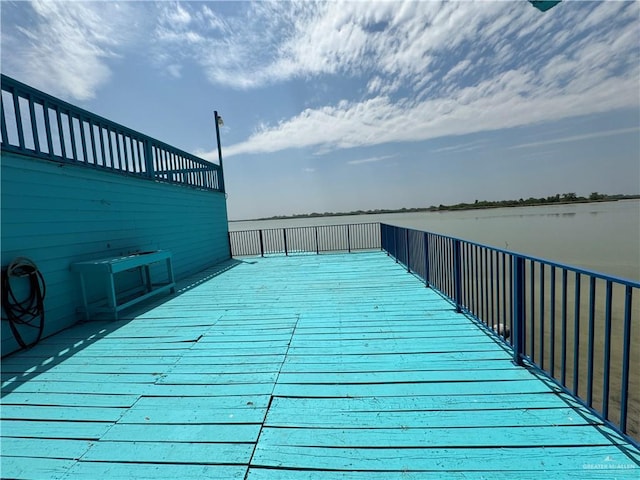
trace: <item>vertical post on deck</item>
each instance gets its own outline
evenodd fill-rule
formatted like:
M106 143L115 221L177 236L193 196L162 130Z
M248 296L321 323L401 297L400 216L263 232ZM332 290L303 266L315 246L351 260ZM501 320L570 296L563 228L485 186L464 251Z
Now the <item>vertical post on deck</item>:
M286 228L284 228L282 229L283 233L284 247L285 251L285 255L288 256L287 235L286 237Z
M220 172L219 179L219 188L221 192L225 192L224 177L223 162L221 145L220 134L220 126L224 125L223 119L218 113L217 111L214 111L214 119L216 135L218 155L219 159Z
M453 239L453 252L454 274L454 298L456 306L456 312L460 313L462 304L462 283L461 260L461 243L459 239Z
M144 143L144 152L145 160L146 176L153 179L155 175L154 171L153 154L153 147L149 138L145 138ZM110 157L113 166L112 153Z
M423 232L424 242L424 256L425 278L425 287L430 287L429 262L428 236L427 232Z
M633 291L631 286L627 285L625 289L624 327L623 328L623 359L621 385L620 406L620 428L623 433L627 434L627 421L629 397L629 375L630 363L631 341L631 329L632 295Z
M514 256L515 263L513 271L512 286L513 284L512 294L513 316L513 362L519 366L523 365L524 341L525 328L524 324L525 310L524 300L525 284L525 261L523 257L519 256Z
M395 263L398 263L397 246L397 239L398 227L394 226L393 229L393 254L395 261Z
M316 250L316 254L319 254L319 247L318 232L318 228L316 225L315 230L315 236Z
M264 257L264 247L263 234L263 230L261 229L260 228L259 233L260 249L261 257Z
M407 271L409 273L411 272L410 265L410 259L409 238L409 230L405 228L405 235L406 251Z
M350 234L350 227L351 226L347 225L347 239L348 249L348 253L351 253L351 249Z

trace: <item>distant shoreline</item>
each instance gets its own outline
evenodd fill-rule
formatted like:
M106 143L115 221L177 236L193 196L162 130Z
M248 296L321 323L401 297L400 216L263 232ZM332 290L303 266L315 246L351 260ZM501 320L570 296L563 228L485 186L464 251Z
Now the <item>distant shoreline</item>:
M472 203L460 203L452 205L442 205L436 206L392 209L361 210L345 212L332 212L286 215L280 215L260 218L236 220L229 220L230 223L236 222L297 219L330 217L385 214L431 212L475 210L511 207L554 205L607 202L632 199L640 199L640 194L629 195L623 194L608 195L595 192L588 197L581 197L571 193L541 198L534 198L514 200L492 201L476 201Z

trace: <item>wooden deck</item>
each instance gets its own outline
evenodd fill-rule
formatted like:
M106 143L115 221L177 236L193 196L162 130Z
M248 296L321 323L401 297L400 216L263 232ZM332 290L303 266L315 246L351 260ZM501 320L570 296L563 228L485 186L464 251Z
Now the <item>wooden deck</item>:
M209 271L183 285L178 294L116 322L89 322L47 339L33 349L2 360L1 477L8 478L114 479L118 478L261 479L517 479L564 478L639 479L640 453L543 380L511 363L509 354L488 335L382 253L260 258L229 262L227 271Z

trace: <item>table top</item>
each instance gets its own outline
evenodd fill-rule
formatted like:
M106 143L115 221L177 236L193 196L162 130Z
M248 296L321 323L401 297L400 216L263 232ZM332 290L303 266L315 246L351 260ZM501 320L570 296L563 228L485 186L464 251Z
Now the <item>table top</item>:
M163 260L170 259L172 255L170 251L162 250L155 251L139 252L124 256L116 257L110 257L73 263L71 266L71 271L82 272L88 272L105 271L113 273L155 263Z

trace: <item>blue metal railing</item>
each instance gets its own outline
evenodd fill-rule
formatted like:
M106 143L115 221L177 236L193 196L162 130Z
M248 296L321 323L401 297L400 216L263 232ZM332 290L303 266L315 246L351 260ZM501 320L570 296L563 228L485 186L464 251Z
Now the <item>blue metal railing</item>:
M310 253L319 253L335 251L377 250L381 249L380 227L378 223L364 223L360 224L328 225L323 226L278 228L229 232L232 256L245 256L273 254Z
M640 283L442 235L381 224L382 249L431 287L437 290L453 303L457 311L466 313L495 332L498 337L512 348L515 364L527 364L539 370L637 445L636 439L640 438L640 308L633 306L633 297L637 297Z
M0 127L2 151L24 154L34 157L61 162L68 162L86 166L159 181L181 184L202 189L224 192L223 172L220 166L206 161L188 153L63 101L6 76L1 75Z

